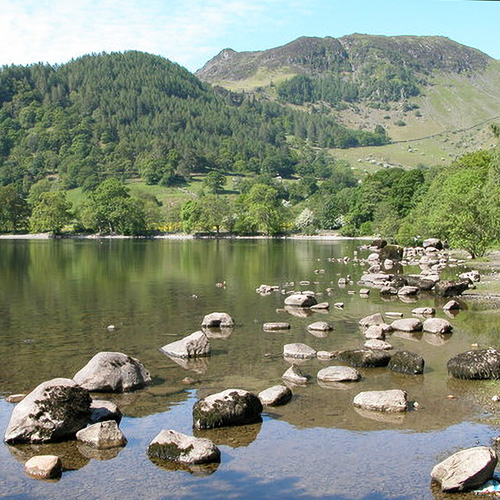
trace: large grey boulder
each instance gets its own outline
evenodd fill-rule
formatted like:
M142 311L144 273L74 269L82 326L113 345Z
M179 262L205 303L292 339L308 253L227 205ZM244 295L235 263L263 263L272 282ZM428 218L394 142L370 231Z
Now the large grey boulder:
M430 318L425 320L423 324L423 330L430 333L441 334L451 333L453 328L450 322L444 319L440 318Z
M448 373L454 377L460 379L500 379L500 352L492 347L487 349L471 350L457 355L450 359L447 364Z
M289 402L292 397L292 393L291 389L285 386L281 385L276 385L260 392L258 396L262 404L266 406L280 406L285 404Z
M457 296L460 295L469 288L470 280L454 281L447 280L436 283L435 288L435 292L436 296L447 297Z
M330 366L320 370L317 374L317 379L323 382L353 382L361 380L361 375L359 371L354 368L350 367L342 366Z
M230 328L234 327L234 320L229 314L221 312L215 312L204 316L201 326L208 328Z
M373 367L385 367L389 362L392 355L382 350L372 350L366 349L364 350L353 350L341 351L336 358L347 363L351 366L356 367L368 368Z
M293 343L284 345L283 352L284 357L288 358L307 359L316 358L316 350L315 350L307 345L302 343Z
M76 439L90 446L100 449L106 449L124 446L126 445L127 441L123 433L119 428L115 420L109 420L91 425L77 432Z
M169 356L183 358L191 358L207 356L211 354L211 344L209 339L205 333L201 331L197 331L179 340L164 346L160 349L161 351Z
M435 466L432 470L431 475L432 480L438 483L443 491L448 492L458 492L470 490L480 486L492 478L498 459L497 455L494 449L485 446L481 446L463 450L454 454Z
M52 479L56 479L60 477L62 473L62 463L60 457L53 455L38 455L29 459L25 464L24 469L27 475L35 479L40 479L45 480Z
M317 304L317 300L313 294L301 293L296 293L288 296L284 301L285 305L295 307L302 307L307 308Z
M422 322L417 318L404 318L402 319L398 319L394 321L391 325L394 330L408 332L422 331Z
M422 374L424 369L424 359L418 354L406 351L398 351L393 354L391 359L388 365L388 369L392 371L397 372L409 374L413 375Z
M221 454L219 448L210 440L206 438L197 438L189 436L173 430L162 430L149 444L147 452L149 457L169 461L178 462L184 464L195 464L220 463Z
M144 366L139 360L118 352L100 352L93 357L72 379L82 387L93 392L114 392L121 393L143 388L151 384L151 376Z
M261 421L262 404L257 396L250 392L239 389L229 389L222 392L211 395L196 402L193 408L193 415L194 427L200 429L207 429L226 426L241 425L259 422Z
M88 391L77 385L72 379L57 378L42 383L38 386L19 403L14 408L5 435L5 441L10 444L23 443L42 443L73 438L78 431L88 424L91 412L90 408L91 398Z
M407 396L407 392L397 389L393 390L377 391L367 391L359 393L354 399L353 403L355 407L361 408L367 410L373 411L394 412L404 412L408 410Z

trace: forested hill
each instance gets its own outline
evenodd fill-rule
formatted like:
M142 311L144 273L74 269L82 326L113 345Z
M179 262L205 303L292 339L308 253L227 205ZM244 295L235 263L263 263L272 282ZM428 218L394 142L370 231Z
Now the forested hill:
M140 176L150 183L173 184L185 174L213 169L288 175L293 172L294 159L286 138L292 135L307 136L322 147L343 147L386 142L386 135L349 130L337 124L331 116L293 111L266 99L250 98L208 85L181 67L161 57L139 52L131 51L123 53L87 55L60 66L39 64L3 67L0 71L0 184L14 184L25 193L35 181L50 175L58 177L66 188L81 186L90 189L107 177L114 176L122 179Z
M343 101L356 102L365 99L387 102L400 100L419 94L421 85L425 85L429 75L434 72L458 74L474 73L485 69L493 59L478 50L464 46L447 38L434 36L402 36L392 37L355 34L336 39L331 37L320 38L302 37L284 46L260 52L236 52L231 49L225 49L196 73L201 80L216 84L224 84L230 87L268 85L271 81L277 85L278 95L282 100L296 104L321 101L333 104Z

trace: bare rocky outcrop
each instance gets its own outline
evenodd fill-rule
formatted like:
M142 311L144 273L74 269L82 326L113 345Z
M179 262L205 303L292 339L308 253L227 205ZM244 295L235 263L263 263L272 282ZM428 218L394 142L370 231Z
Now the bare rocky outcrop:
M182 464L193 464L220 463L221 455L219 448L209 439L192 437L173 430L162 430L149 444L147 452L149 457L167 461L178 462Z
M208 429L212 428L255 423L261 421L262 404L257 396L250 392L239 389L229 389L222 392L211 395L196 402L193 408L193 417L194 427L200 429Z
M209 339L205 333L201 331L197 331L179 340L164 346L159 350L171 357L186 358L192 358L209 356L211 352L211 344Z
M82 387L93 392L127 392L143 388L151 384L151 376L140 361L125 354L117 352L100 352L93 357L72 379Z
M442 491L449 492L459 492L471 490L482 485L492 477L498 460L497 453L490 447L481 446L467 449L457 452L438 464L432 469L431 478L440 485Z
M86 426L89 421L90 415L91 398L87 390L77 385L73 380L60 378L56 378L42 383L38 386L19 403L14 408L5 435L5 441L10 444L23 443L42 443L73 438L78 431Z
M487 349L471 350L457 355L450 359L447 364L448 373L456 378L463 379L500 379L500 352L492 347Z

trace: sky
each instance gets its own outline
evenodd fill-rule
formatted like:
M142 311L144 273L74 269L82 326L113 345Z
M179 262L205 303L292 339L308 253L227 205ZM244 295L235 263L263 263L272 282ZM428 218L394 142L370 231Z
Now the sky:
M164 56L194 72L225 48L241 51L263 50L283 45L301 36L338 37L354 33L385 35L440 35L481 50L500 60L500 2L467 0L119 0L0 0L0 64L28 64L38 62L60 64L86 54L93 53L138 50Z

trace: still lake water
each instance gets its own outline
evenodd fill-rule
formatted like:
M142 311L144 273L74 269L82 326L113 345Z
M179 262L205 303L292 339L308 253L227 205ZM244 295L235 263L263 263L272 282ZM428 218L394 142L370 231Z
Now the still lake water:
M310 360L301 364L301 370L311 377L307 387L293 388L294 398L288 405L265 411L261 424L196 433L213 439L222 449L222 463L210 474L167 469L151 462L146 455L147 444L163 428L192 434L191 408L198 398L229 388L241 388L257 392L281 382L281 376L289 366L280 353L285 343L303 342L318 350L361 348L365 339L357 326L360 318L376 312L399 311L409 318L415 305L395 299L382 300L376 291L364 299L347 291L360 289L356 283L366 267L329 261L354 253L360 241L186 240L136 241L132 240L64 241L0 241L0 431L3 437L13 406L4 400L10 394L30 391L41 382L56 377L71 377L98 351L119 351L141 359L153 376L153 386L143 391L112 397L124 414L121 425L129 444L118 453L103 455L82 450L73 442L58 446L16 447L0 444L0 497L15 499L147 499L180 498L365 499L431 499L439 496L430 488L430 471L435 464L457 450L479 444L488 446L500 431L494 409L490 413L482 402L500 391L496 382L457 381L447 377L446 362L452 356L469 349L473 342L483 346L498 345L500 318L494 306L468 302L468 308L451 320L455 330L451 336L392 334L387 339L396 349L413 351L422 355L427 363L424 376L408 376L381 369L362 369L363 380L340 389L320 387L315 376L320 369L336 362ZM212 337L212 357L181 366L161 353L159 348L199 329L203 315L215 311L229 312L237 322L232 334ZM296 290L312 289L323 294L318 301L344 302L345 308L300 318L282 310L284 297L279 291L263 297L254 291L261 284L282 285L294 281ZM352 400L359 391L401 388L420 406L404 415L367 415L352 408ZM41 482L29 479L23 472L23 460L40 453L62 454L66 471L58 482ZM307 332L307 324L323 319L333 325L333 331L322 339ZM263 332L263 322L286 321L292 324L290 332ZM420 298L418 305L443 306L431 296ZM350 274L355 284L340 289L337 280ZM189 387L181 382L187 375L197 382ZM215 287L215 283L226 281L226 288ZM448 269L450 276L462 269ZM313 282L300 288L301 280ZM111 323L117 331L106 330ZM439 308L437 317L446 317Z

